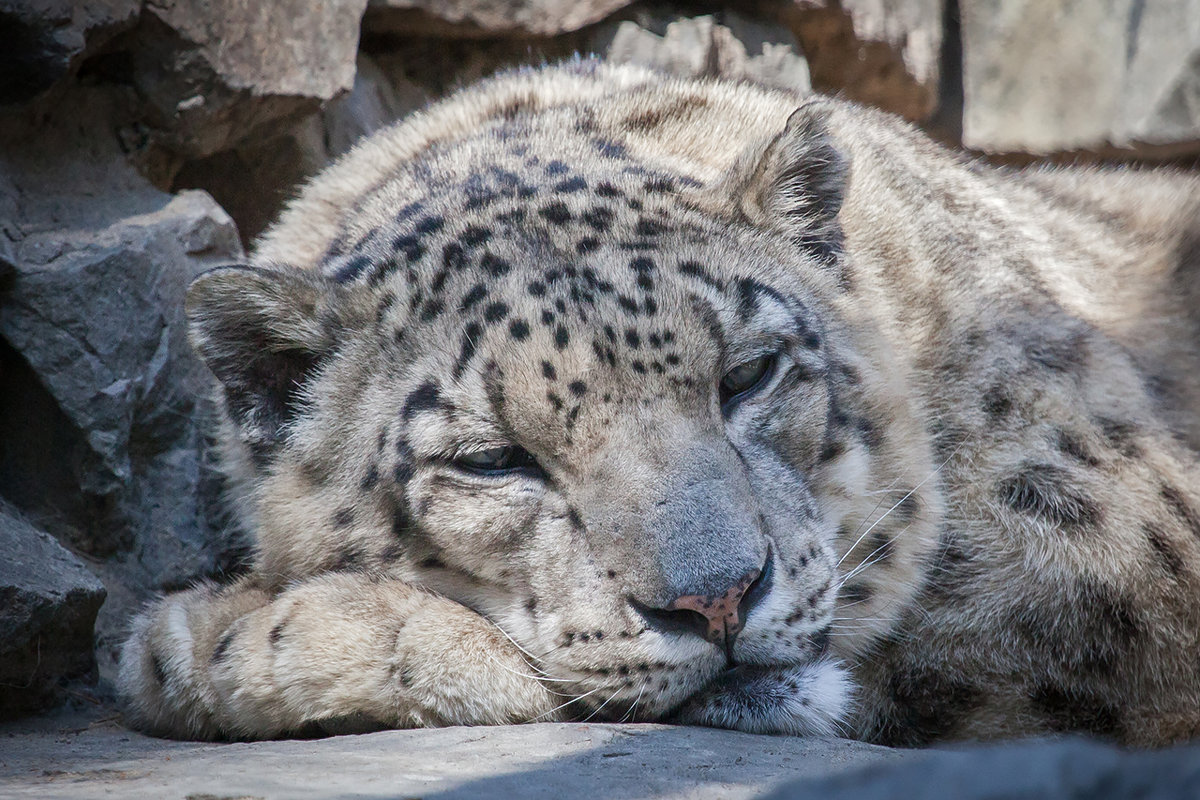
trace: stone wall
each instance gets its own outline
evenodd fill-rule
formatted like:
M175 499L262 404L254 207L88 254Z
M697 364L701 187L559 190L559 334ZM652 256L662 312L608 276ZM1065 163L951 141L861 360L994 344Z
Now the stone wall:
M1000 160L1063 159L1165 160L1191 167L1200 155L1200 0L1073 2L1066 0L757 0L693 3L617 0L215 0L202 4L173 0L0 0L0 549L0 716L29 713L69 696L107 700L117 644L131 610L155 593L235 572L246 562L245 541L224 513L208 435L207 374L188 348L181 320L182 298L189 279L206 268L239 259L300 181L351 147L356 139L496 69L590 53L686 75L722 75L805 91L833 92L901 114L947 142Z

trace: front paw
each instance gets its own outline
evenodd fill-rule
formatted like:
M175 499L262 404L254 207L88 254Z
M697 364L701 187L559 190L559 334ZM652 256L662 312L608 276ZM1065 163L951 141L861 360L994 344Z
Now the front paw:
M804 665L738 666L721 674L715 681L687 700L675 713L672 721L683 724L701 725L731 729L753 733L822 736L835 736L842 732L842 725L849 713L853 688L846 670L833 661L818 661Z

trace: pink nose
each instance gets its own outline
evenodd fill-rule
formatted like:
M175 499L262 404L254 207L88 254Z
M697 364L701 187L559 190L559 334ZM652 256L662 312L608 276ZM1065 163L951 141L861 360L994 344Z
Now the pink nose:
M761 570L756 569L745 575L723 594L719 596L699 595L687 595L676 598L668 608L672 610L688 610L696 612L707 619L708 623L706 638L712 642L720 642L734 637L742 630L743 622L739 617L739 609L741 601L747 590L761 574Z

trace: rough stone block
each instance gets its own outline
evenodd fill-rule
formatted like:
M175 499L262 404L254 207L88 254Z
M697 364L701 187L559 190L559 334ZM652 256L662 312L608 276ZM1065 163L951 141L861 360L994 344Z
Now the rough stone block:
M717 76L730 79L742 79L805 93L811 90L808 67L790 31L784 26L751 20L731 12L725 12L718 16L709 15L679 19L672 16L658 17L641 14L636 21L627 20L600 30L592 41L592 49L614 63L632 63L687 77Z
M103 585L81 562L50 535L33 527L2 501L0 505L0 593L0 719L43 709L56 701L62 680L86 676L94 671L93 644L93 623L106 594Z
M1081 3L1068 0L960 0L964 62L963 144L986 151L1048 153L1061 151L1123 149L1158 156L1200 151L1200 0L1148 3L1141 0L1114 0L1102 3Z

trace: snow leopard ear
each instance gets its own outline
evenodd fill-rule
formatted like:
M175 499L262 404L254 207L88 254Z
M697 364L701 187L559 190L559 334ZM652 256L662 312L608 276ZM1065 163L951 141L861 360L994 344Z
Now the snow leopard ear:
M841 252L842 233L838 218L844 196L848 171L848 160L836 147L826 130L827 105L819 99L799 107L788 119L785 129L763 148L757 148L743 155L727 176L726 182L741 213L757 225L781 231L823 264L835 265Z
M186 307L191 342L224 388L226 407L243 440L257 460L268 456L299 409L301 389L324 357L331 353L347 323L341 289L316 273L292 268L267 269L244 266L227 266L208 271L195 279L187 292Z

